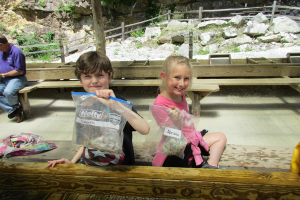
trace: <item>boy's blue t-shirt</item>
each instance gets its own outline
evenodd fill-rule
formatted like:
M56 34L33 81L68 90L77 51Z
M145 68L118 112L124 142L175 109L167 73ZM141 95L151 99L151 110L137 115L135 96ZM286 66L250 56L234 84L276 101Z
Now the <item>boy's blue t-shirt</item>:
M26 75L26 63L25 56L21 50L13 45L12 43L8 53L5 53L0 51L0 73L6 73L13 70L22 71L23 71L23 75Z

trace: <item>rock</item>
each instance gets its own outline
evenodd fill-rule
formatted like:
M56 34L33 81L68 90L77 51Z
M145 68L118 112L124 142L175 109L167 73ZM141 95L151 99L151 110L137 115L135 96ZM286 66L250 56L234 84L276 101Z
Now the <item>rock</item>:
M294 33L298 33L300 32L300 28L298 24L293 20L289 18L284 16L281 16L274 19L272 24L270 28L270 30L274 32L276 34L281 32Z
M253 21L260 23L268 23L269 21L267 17L262 13L258 13L253 19Z
M176 20L171 20L173 21L169 22L166 29L169 30L177 31L186 29L189 25L188 24L187 22L180 22Z
M189 31L178 31L180 32L176 32L171 35L172 41L172 43L184 43L184 37L185 35L189 35Z
M282 33L280 34L282 38L281 38L280 42L285 43L293 43L294 41L294 37L290 36L292 35L288 33Z
M219 48L219 44L212 44L207 46L203 49L205 50L208 50L210 54L212 54L217 52Z
M200 29L204 28L208 26L213 25L219 26L227 24L227 21L223 20L209 20L211 21L202 22L198 24L197 28Z
M166 44L168 43L164 44L158 47L158 50L164 50L171 51L175 51L175 49L176 45L172 44Z
M161 35L161 31L159 27L146 27L145 33L144 37L148 39L149 40L160 36Z
M212 40L211 33L210 32L206 32L204 33L203 33L200 35L201 45L205 46L206 45Z
M228 26L230 27L224 27L223 30L223 36L225 39L237 37L237 29L234 27Z
M185 44L185 43L181 45L178 50L177 53L178 54L189 58L189 44ZM197 55L200 49L200 48L199 44L195 43L197 44L193 44L193 55Z
M238 15L237 15L233 17L228 23L233 25L239 27L243 26L245 24L245 20L242 16Z
M166 43L171 43L172 42L172 38L171 35L167 34L164 35L158 38L158 42L163 44Z
M236 45L240 45L248 43L252 43L253 39L250 37L246 35L241 35L243 36L238 36L238 37L225 40L226 41L222 43L222 45L227 43L225 42L229 43L228 42L233 44Z
M279 42L281 40L281 36L279 35L271 35L267 36L263 36L256 38L261 42L267 43L274 42Z
M244 34L250 35L252 36L256 36L265 35L267 31L267 30L269 27L269 25L263 23L259 23L255 21L249 21L247 24L247 26L245 30L244 29Z

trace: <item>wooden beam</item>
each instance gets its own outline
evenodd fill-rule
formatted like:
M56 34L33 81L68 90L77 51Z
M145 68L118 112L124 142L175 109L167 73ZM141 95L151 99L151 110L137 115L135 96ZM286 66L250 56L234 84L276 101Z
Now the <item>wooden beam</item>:
M300 78L292 78L288 79L284 78L240 78L235 78L233 79L197 79L193 80L193 83L202 85L207 84L214 85L233 85L231 86L238 85L299 85L300 81Z
M0 162L0 190L9 190L34 191L56 193L108 194L144 197L169 198L200 199L198 198L209 199L262 199L266 198L281 199L296 199L300 197L300 178L298 174L283 172L251 171L239 170L224 170L202 169L153 167L145 166L123 166L95 167L78 164L67 164L59 165L54 168L48 168L46 163L8 163Z

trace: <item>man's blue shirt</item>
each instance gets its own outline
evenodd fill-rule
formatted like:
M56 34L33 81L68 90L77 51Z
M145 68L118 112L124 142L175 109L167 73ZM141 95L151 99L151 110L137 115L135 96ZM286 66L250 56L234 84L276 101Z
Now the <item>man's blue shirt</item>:
M22 51L18 48L11 44L11 46L8 53L5 53L0 51L0 73L6 73L13 70L22 71L23 71L23 75L26 75L26 62L25 57Z

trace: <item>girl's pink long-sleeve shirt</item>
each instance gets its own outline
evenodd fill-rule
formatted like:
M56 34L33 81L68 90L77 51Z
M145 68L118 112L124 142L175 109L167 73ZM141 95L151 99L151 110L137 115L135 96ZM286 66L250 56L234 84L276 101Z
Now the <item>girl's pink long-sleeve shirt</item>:
M193 156L197 165L200 165L203 161L200 148L199 149L198 144L199 144L206 149L205 150L209 151L209 148L206 142L204 141L202 136L200 132L196 131L195 127L193 126L192 125L193 130L189 127L185 126L183 122L183 134L186 136L192 131L193 131L192 137L190 138L191 148L193 152ZM174 102L166 98L160 94L159 94L155 101L154 100L154 105L172 108L173 106L185 111L187 112L185 113L189 113L188 106L186 99L184 94L182 94L182 101L180 102ZM153 167L154 166L163 166L164 161L166 160L167 156L157 152L152 162ZM161 112L158 114L153 113L153 115L157 122L159 126L161 122L161 119L165 118L169 118L167 112L163 113ZM191 162L193 158L190 158L189 162ZM161 146L163 142L161 142L159 146ZM170 121L169 123L174 123Z

